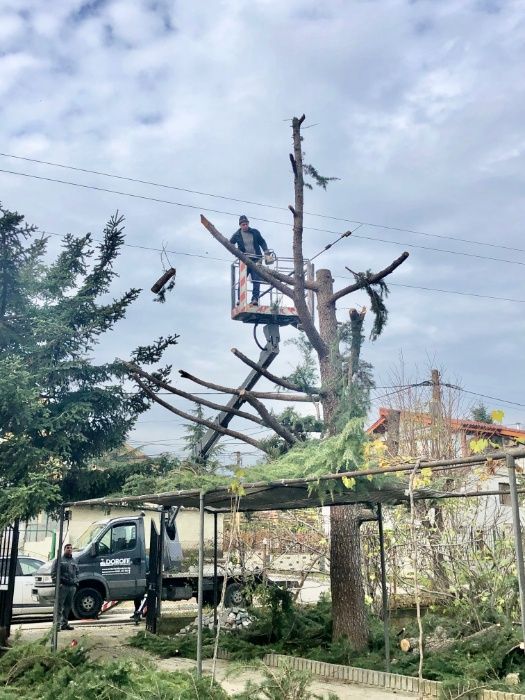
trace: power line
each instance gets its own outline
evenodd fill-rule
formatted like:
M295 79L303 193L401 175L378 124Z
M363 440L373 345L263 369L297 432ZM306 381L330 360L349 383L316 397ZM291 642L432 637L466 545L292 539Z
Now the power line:
M463 292L455 290L447 290L443 289L396 283L388 282L389 286L393 286L410 288L427 291L431 291L466 296L495 300L502 301L506 301L518 303L525 303L525 300L519 299L509 298L473 293Z
M324 248L310 258L310 262L311 262L325 252L331 248L341 240L344 238L349 236L353 234L353 231L347 231L342 234L334 241L324 246ZM362 225L361 223L355 230L358 230Z
M101 187L30 174L0 168L0 172L27 178L67 185L75 187L113 194L185 208L237 217L236 213L204 207L132 193L119 191ZM402 241L397 241L356 234L354 238L418 249L455 255L516 265L525 266L525 262L505 259L465 252L419 245ZM289 227L291 223L256 217L252 217L258 221ZM339 234L338 231L307 226L303 226L303 229L318 232Z
M13 159L56 167L73 171L102 176L129 182L133 182L166 189L204 196L281 211L289 212L287 207L237 198L230 196L190 189L147 180L79 167L33 158L0 152L0 156ZM441 234L437 234L424 231L350 219L312 212L304 211L307 215L330 220L366 226L399 232L405 232L423 236L455 241L464 243L508 250L525 253L525 249L499 244L490 243Z
M467 296L500 301L505 301L519 303L525 303L525 300L488 295L470 292L464 292L456 290L451 290L398 283L388 282L388 286L393 286L458 295ZM122 243L124 247L137 248L154 252L162 252L164 249L169 254L200 258L213 261L231 264L231 260L213 257L205 255L178 251L139 245L126 243ZM332 246L344 237L346 233L340 236L337 240L330 244L313 257L317 257L324 252L327 248ZM43 230L42 234L63 237L60 233ZM347 276L334 276L338 279L350 280L351 278ZM203 394L218 393L216 392L200 392ZM100 242L100 239L92 238L96 242ZM351 307L340 307L346 309Z
M451 294L486 299L519 303L525 303L525 300L512 298L501 297L470 292L464 292L457 290L450 290L414 285L403 284L401 283L388 282L388 287L392 286L435 292ZM343 279L347 280L351 279L350 277L340 276L335 276L336 279ZM353 307L338 307L345 310Z
M481 393L470 391L454 385L442 384L442 386L446 386L450 388L456 389L461 392L480 397L507 404L520 407L525 407L525 404L496 397L487 395Z
M488 399L499 402L521 407L525 407L525 404L496 397L465 389L459 386L448 383L441 382L440 386L456 390L461 392ZM373 397L374 401L406 390L410 388L414 388L428 386L432 386L432 382L429 380L425 380L421 382L404 385L397 385L374 387L377 389L394 389L394 391L388 393Z
M416 285L412 285L400 283L388 282L388 286L394 286L413 289L466 296L500 301L504 301L518 303L525 303L525 300L513 298L509 298L490 295L486 295L472 292L464 292L457 290L449 290ZM231 260L213 257L197 254L166 249L166 252L170 254L201 258L213 261L231 264ZM141 246L133 244L123 243L123 247L138 248L155 252L161 252L164 249L145 246ZM42 233L64 238L60 233L43 230ZM336 279L350 280L351 278L347 276L335 276ZM218 392L201 392L201 394L212 394ZM93 241L100 242L100 239L93 238ZM348 309L352 307L341 307L341 309ZM324 249L317 254L320 255Z
M509 298L490 295L485 295L472 292L464 292L457 290L448 290L444 289L398 283L388 282L388 286L394 286L419 290L443 293L465 296L493 300L520 303L525 303L525 300L513 298ZM169 254L201 258L206 260L231 264L231 260L213 257L205 255L151 247L126 243L122 243L123 247L137 248L154 252L162 252L164 249ZM63 234L44 230L41 231L46 235L51 235L63 238ZM222 392L197 392L198 395L216 394ZM350 280L351 278L347 276L335 276L336 279ZM93 242L100 242L100 239L93 238ZM352 307L339 307L345 310ZM320 255L325 249L316 254Z
M503 259L494 257L477 254L438 248L409 243L402 241L392 241L390 240L358 234L354 236L356 238L378 242L388 243L412 248L456 255L481 259L525 266L525 262L520 261Z
M388 286L394 286L413 289L481 298L486 299L519 303L525 303L525 300L513 298L509 298L490 295L486 295L472 292L464 292L457 290L451 290L399 283L388 282ZM231 264L231 260L193 253L127 243L122 243L123 247L134 248L155 252L166 252L170 254L205 259L209 261L220 262ZM58 237L64 238L64 234L59 233L46 230L42 230L41 233ZM215 394L222 392L197 392L198 395ZM351 278L347 276L334 276L338 279L350 280ZM101 242L100 239L93 238L93 242ZM347 309L351 307L340 307L343 309ZM316 254L320 255L325 249Z

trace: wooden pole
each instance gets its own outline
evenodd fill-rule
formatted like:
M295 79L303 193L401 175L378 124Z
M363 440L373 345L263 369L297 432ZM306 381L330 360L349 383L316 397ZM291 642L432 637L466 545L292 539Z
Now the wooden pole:
M525 652L525 571L523 555L523 549L519 505L517 490L515 466L515 458L511 455L507 454L506 461L509 477L509 482L511 498L511 504L517 566L520 598L523 651Z

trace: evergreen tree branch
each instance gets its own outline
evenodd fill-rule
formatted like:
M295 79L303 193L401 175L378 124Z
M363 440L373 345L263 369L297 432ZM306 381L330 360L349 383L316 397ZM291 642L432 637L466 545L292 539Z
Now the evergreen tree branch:
M343 288L333 294L331 298L331 302L334 303L343 297L360 289L377 283L390 274L406 260L409 256L409 252L404 252L387 267L378 273L366 275L366 278L359 280L353 284ZM357 275L352 270L348 270L355 276Z
M106 293L109 289L112 279L118 275L113 269L113 264L124 241L124 237L123 233L124 227L124 216L118 214L118 210L110 219L106 225L104 231L104 238L98 249L98 254L96 262L91 273L86 276L84 283L79 293L79 297L84 296L91 297Z
M302 387L289 381L285 378L279 377L273 374L253 361L236 348L232 348L232 353L247 365L261 374L274 383L292 391L302 392L319 397L322 393L321 388L308 386L306 387Z
M260 450L266 452L261 443L243 434L221 426L215 422L199 418L176 408L156 395L146 384L136 377L134 380L144 393L153 401L157 403L176 415L194 423L198 423L216 431L247 443Z
M313 165L309 164L303 163L303 169L304 173L312 178L318 186L326 190L328 183L330 182L339 180L341 178L335 177L330 177L322 176ZM312 190L312 186L308 183L305 182L305 186Z

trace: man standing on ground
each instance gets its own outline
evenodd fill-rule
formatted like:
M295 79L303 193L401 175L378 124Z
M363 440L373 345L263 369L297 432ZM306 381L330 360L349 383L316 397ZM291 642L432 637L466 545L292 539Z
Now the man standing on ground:
M268 247L260 232L256 229L250 228L248 219L246 215L241 215L239 219L239 228L230 239L230 242L237 246L240 251L248 256L253 262L261 262L262 252L268 253ZM250 303L257 306L259 302L260 286L261 277L255 271L248 269L248 274L251 278L252 282L252 298Z
M62 630L71 630L75 629L69 623L69 616L72 606L75 593L78 586L79 576L79 569L77 564L73 558L73 552L71 543L64 546L63 556L60 559L60 563L58 566L58 558L54 561L51 573L52 578L56 585L59 584L58 599L58 616L59 628Z

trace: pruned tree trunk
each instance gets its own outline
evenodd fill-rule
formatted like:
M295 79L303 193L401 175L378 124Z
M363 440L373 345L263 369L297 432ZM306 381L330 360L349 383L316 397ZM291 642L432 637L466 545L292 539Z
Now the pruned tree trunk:
M361 557L359 506L337 506L330 509L330 575L332 602L333 630L333 640L346 636L357 650L365 649L368 641L368 626L366 612ZM330 351L324 357L320 357L320 372L322 381L323 393L321 400L326 429L329 435L335 434L337 429L337 417L340 407L343 384L342 359L339 350L336 308L333 298L333 280L330 270L322 269L317 272L318 296L319 332ZM354 347L354 359L357 365L359 358L359 351ZM339 467L335 464L334 471Z
M330 570L333 628L333 640L346 636L356 650L363 650L368 644L368 629L361 562L361 555L359 506L333 506L330 515Z
M260 276L262 280L293 300L301 326L318 357L321 377L321 387L297 387L285 379L277 378L266 370L261 373L289 391L300 389L304 394L263 393L225 387L197 378L181 370L181 376L212 390L241 395L255 408L259 416L250 420L260 421L275 431L277 427L272 416L260 406L259 399L274 399L290 401L309 401L318 396L322 407L326 435L335 435L339 425L347 421L351 415L352 379L358 369L365 309L350 316L354 333L349 368L344 369L339 344L339 333L336 315L336 302L349 294L363 289L371 296L376 322L382 313L381 321L374 333L374 338L378 336L386 320L386 312L381 295L386 288L383 279L395 270L409 255L405 252L380 272L353 273L356 282L334 292L332 273L327 269L318 270L315 282L304 273L303 238L304 178L305 171L324 187L330 178L322 178L312 166L303 164L301 127L304 116L292 119L293 149L290 159L294 176L294 205L289 207L293 217L293 249L294 273L288 276L265 268L240 251L209 221L201 214L201 222L213 237L227 250ZM331 581L334 640L346 636L357 650L361 650L367 645L368 631L361 563L360 538L361 510L359 506L341 506L331 508ZM196 418L166 404L140 378L137 372L134 378L148 397L187 419L196 422ZM319 323L317 327L305 299L305 293L316 293ZM220 432L252 444L255 440L221 427ZM238 351L234 353L246 364L254 368L255 363ZM276 431L291 444L296 440L281 428ZM170 386L168 390L183 397L183 392ZM159 389L159 381L153 377L147 378ZM337 472L342 466L334 463L332 471ZM209 422L201 419L197 421L208 427ZM339 239L349 236L351 232L347 231ZM190 399L199 403L197 397ZM378 286L380 293L374 290Z
M388 454L393 457L398 455L399 451L400 435L400 410L390 409L387 418L387 424L386 445Z

